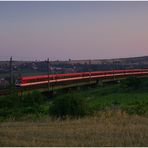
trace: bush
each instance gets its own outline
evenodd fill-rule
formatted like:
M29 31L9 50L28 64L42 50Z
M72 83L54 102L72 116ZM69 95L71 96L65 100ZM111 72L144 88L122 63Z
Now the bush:
M120 83L121 88L135 90L135 89L139 89L141 85L142 81L141 83L141 79L134 76L131 76L127 78L126 79L121 81L121 85Z
M137 102L134 102L130 104L129 104L125 107L122 108L129 114L131 114L144 115L146 113L145 104L146 103L139 102L135 101Z
M6 119L10 117L16 117L17 119L22 117L23 116L27 114L37 114L41 112L42 112L42 108L40 106L45 103L45 99L44 98L41 94L40 92L35 91L28 94L26 94L21 97L20 98L17 94L13 94L9 96L4 96L0 97L0 115L1 119Z
M73 117L80 117L85 116L88 112L88 105L86 101L87 100L85 100L81 98L80 97L80 96L73 95L67 94L69 95L65 95L65 97L55 99L53 102L53 103L50 108L50 114L51 116L65 118L66 116Z
M25 108L26 105L28 107L29 106L33 107L31 106L36 106L42 104L44 102L44 98L41 94L40 92L34 91L34 92L27 94L29 95L24 95L22 102L22 104Z

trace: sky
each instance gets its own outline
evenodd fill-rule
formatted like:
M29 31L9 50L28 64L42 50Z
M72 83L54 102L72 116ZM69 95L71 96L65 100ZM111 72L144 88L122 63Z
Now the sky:
M44 60L48 58L51 60L66 60L70 59L74 60L83 59L104 59L128 57L143 56L148 56L148 1L142 2L135 1L131 2L125 1L124 2L118 1L96 1L92 2L84 1L80 2L76 1L75 2L69 1L62 2L58 1L30 2L0 1L0 60L6 59L11 56L17 60Z

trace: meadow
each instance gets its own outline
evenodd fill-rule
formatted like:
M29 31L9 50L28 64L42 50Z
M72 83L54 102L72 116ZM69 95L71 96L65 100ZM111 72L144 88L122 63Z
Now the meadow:
M24 146L28 147L33 146L37 147L44 146L52 147L65 146L65 147L72 146L92 147L99 146L123 146L121 147L128 146L134 146L138 147L143 146L148 146L148 118L136 115L129 115L124 112L118 111L115 112L110 110L111 111L106 111L96 115L79 119L53 120L49 118L47 119L35 121L24 121L18 122L14 121L4 122L0 123L0 146Z
M121 83L112 85L107 85L92 87L85 87L67 91L62 90L52 97L50 99L44 96L39 92L33 92L26 94L21 97L16 94L9 96L0 97L0 146L92 146L90 147L97 146L148 146L148 125L148 81L145 77L136 87L125 87L125 83ZM72 118L69 116L62 118L58 117L54 118L51 115L51 108L54 103L58 100L62 100L62 98L65 102L67 97L69 103L70 98L75 98L77 99L81 98L80 101L85 100L88 106L88 110L87 114L83 117L76 117ZM64 103L64 108L68 108ZM72 102L75 104L76 102Z

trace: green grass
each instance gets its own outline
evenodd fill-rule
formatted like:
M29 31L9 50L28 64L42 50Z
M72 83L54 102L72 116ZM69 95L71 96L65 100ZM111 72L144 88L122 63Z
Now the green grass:
M133 90L123 89L120 84L112 85L110 85L98 86L94 88L89 87L84 87L76 90L72 90L68 93L63 92L58 94L53 97L53 100L63 98L70 96L72 96L75 98L79 98L86 99L87 102L89 106L90 111L88 112L93 113L99 111L106 110L107 108L114 109L120 109L125 111L130 114L148 115L148 80L144 78L143 82L143 86L137 89ZM4 121L10 118L14 118L15 120L19 120L28 118L37 119L44 117L48 117L49 115L50 107L52 103L52 101L50 101L39 93L40 92L33 92L30 94L25 94L21 97L17 96L17 94L15 94L11 96L0 97L0 121Z
M49 108L51 102L50 102L43 96L38 92L31 92L30 94L26 94L21 97L16 94L10 95L12 96L6 96L0 97L0 121L5 121L7 119L12 118L18 120L19 120L29 115L31 117L29 118L37 119L41 117L42 116L48 116Z
M131 90L127 91L122 89L118 83L117 85L107 86L92 88L86 89L79 91L75 92L70 92L71 95L76 95L74 96L80 95L78 96L85 99L88 101L89 105L93 110L98 111L102 110L108 107L119 107L124 110L125 108L125 110L131 106L139 104L142 109L144 109L148 114L148 93L147 89ZM63 98L65 94L58 96L59 97ZM134 106L138 108L139 106Z

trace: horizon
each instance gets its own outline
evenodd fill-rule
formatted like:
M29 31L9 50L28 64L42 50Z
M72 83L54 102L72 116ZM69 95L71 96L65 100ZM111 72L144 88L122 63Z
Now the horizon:
M148 57L148 55L143 55L145 56L141 56L127 57L123 57L113 58L99 59L72 59L58 60L59 59L55 60L50 60L49 58L49 61L53 62L57 61L62 62L66 62L70 60L73 61L89 61L89 60L93 61L98 60L98 61L105 60L115 60L122 59L120 60L125 59L139 58L143 58ZM11 57L12 57L12 61L17 62L17 61L20 62L32 62L36 61L39 62L46 61L48 58L40 60L41 59L27 60L17 60L17 58L13 58L11 55L10 57L4 60L0 60L0 62L9 62Z
M29 59L36 60L44 60L48 58L52 61L58 60L63 61L70 59L75 60L114 59L118 58L139 57L148 55L148 42L147 44L148 32L147 28L148 24L148 1L139 2L141 1L130 2L124 1L120 2L116 1L93 1L95 2L87 1L86 2L80 1L66 1L62 2L58 1L30 2L28 1L24 2L0 1L0 18L1 22L0 29L0 53L1 51L0 60L10 58L11 55L15 59L20 59L25 60Z

